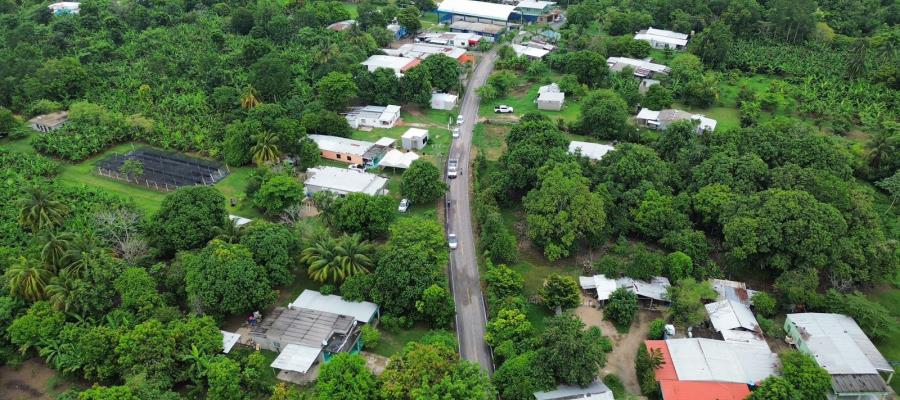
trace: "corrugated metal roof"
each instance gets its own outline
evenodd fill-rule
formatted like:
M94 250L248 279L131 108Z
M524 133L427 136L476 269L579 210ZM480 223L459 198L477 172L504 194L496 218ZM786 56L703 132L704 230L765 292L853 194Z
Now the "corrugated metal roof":
M304 185L311 186L348 193L363 193L371 195L378 195L387 183L388 179L372 174L365 172L327 166L311 168L307 171L308 177Z
M334 333L348 333L354 328L354 319L350 316L308 309L288 309L281 307L276 307L263 319L262 323L251 329L250 335L285 345L290 344L295 344L313 347L322 347Z
M367 151L375 144L371 142L356 140L334 136L314 134L309 134L308 138L312 140L316 143L320 150L330 151L338 153L362 156Z
M751 311L749 306L742 303L727 299L720 301L706 304L705 307L709 315L710 321L717 332L735 329L744 329L750 331L756 331L758 327L758 322Z
M468 0L444 0L438 7L438 11L448 13L483 18L500 21L507 21L512 13L515 11L516 6Z
M801 338L818 364L833 374L868 374L875 373L879 370L886 371L893 371L892 367L854 320L846 315L823 313L801 313L787 315L787 321L795 326L801 334Z
M232 349L239 341L241 336L240 334L224 331L220 331L223 337L223 353L229 353Z
M374 303L368 302L353 302L344 300L341 296L333 295L324 295L317 291L306 289L289 306L296 308L302 308L355 317L357 322L368 323L375 317L379 307Z
M568 152L574 154L575 152L580 150L582 155L594 160L601 160L605 155L607 153L614 150L613 146L605 144L576 141L571 141L568 148Z
M602 382L598 380L583 388L578 386L566 385L560 385L554 390L543 392L537 392L533 393L535 400L573 400L577 399L588 400L615 400L612 391Z
M733 383L711 382L683 381L662 381L660 384L663 399L668 400L742 400L751 394L747 384Z
M517 44L512 44L511 47L517 56L526 56L536 58L542 58L547 55L550 51L533 47L519 45Z
M270 367L282 370L293 371L306 374L318 358L321 349L313 347L292 344L288 344L273 362Z
M666 341L679 379L685 381L703 381L730 382L750 384L758 382L776 373L777 356L768 349L757 346L700 338L691 339L671 339Z
M657 73L668 73L671 69L663 64L658 64L643 60L624 57L609 57L607 60L607 64L612 68L617 64L628 65L637 68L642 68ZM622 70L620 68L613 70Z
M658 120L660 111L651 110L647 108L642 108L639 112L636 117L637 119L650 120Z

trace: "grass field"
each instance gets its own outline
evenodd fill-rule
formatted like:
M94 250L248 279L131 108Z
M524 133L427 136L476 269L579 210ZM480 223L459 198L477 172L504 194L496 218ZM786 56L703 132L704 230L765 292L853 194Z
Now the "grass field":
M580 113L580 101L566 98L562 110L558 111L538 110L535 101L538 95L538 89L544 84L538 83L528 83L513 90L506 96L493 100L483 101L479 108L479 115L483 118L495 118L498 116L509 116L494 113L494 107L498 105L505 105L513 107L515 116L520 116L531 112L543 114L555 120L560 118L566 121L573 121L577 119Z
M392 332L385 330L380 330L381 334L381 341L377 347L371 352L388 357L400 351L408 342L421 340L428 331L427 325L418 324L409 329L401 329L396 332Z

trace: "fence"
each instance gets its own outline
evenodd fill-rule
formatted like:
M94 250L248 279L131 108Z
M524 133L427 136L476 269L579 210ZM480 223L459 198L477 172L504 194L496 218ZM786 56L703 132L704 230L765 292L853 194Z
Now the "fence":
M169 192L176 190L179 186L171 185L165 182L161 184L156 181L151 181L146 179L142 179L138 177L131 177L126 174L119 173L119 172L99 167L97 167L98 173L101 176L126 182L132 184L143 186L149 189L160 191Z

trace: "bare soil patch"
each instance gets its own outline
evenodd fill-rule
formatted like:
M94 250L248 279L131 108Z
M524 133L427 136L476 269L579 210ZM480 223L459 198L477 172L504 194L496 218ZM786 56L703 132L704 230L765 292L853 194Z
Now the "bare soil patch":
M39 358L33 358L16 367L10 366L0 366L0 400L51 400L53 395L68 389L73 384L61 380L55 383L57 372L48 367Z
M621 379L625 387L630 393L639 394L640 388L634 366L637 349L647 336L650 322L662 316L658 311L640 310L627 333L619 334L613 323L604 319L602 310L596 308L597 300L582 294L582 305L575 310L575 314L587 325L599 327L605 336L609 337L613 344L613 349L607 356L606 365L603 370L603 375L610 374L615 374Z

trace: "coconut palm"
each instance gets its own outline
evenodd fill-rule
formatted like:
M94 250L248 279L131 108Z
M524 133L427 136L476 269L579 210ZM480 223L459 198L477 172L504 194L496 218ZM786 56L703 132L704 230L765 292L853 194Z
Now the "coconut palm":
M102 248L92 233L88 232L75 236L69 243L62 261L63 268L73 276L79 276L86 267L92 262L98 259L102 254L103 250Z
M359 274L369 273L373 263L371 256L375 247L370 243L362 239L358 233L351 236L343 236L334 251L338 254L338 261L344 278Z
M339 256L336 252L337 243L333 238L322 235L318 235L318 237L314 238L311 245L302 251L301 256L301 261L307 264L309 277L316 281L323 282L330 280L336 283L344 278L340 267Z
M43 239L45 243L41 250L41 260L47 268L54 273L60 269L65 255L66 249L73 238L72 234L64 232L59 232L49 231L44 234Z
M270 132L267 132L252 136L256 143L251 149L254 161L257 165L272 164L278 161L282 155L277 145L278 139L277 134Z
M251 86L247 86L244 90L242 94L240 99L241 107L248 110L253 108L261 104L257 90Z
M19 224L35 232L48 228L61 225L69 209L62 203L54 199L51 193L40 187L35 186L26 189L26 195L22 202L22 207L18 219Z
M20 256L17 261L10 266L4 275L6 281L9 288L10 294L32 301L36 301L44 298L44 293L45 287L51 274L40 261L22 256Z
M868 164L877 172L880 171L883 162L889 155L898 150L900 146L894 138L888 133L884 131L879 131L872 136L866 147L868 151L866 156Z
M51 304L55 310L67 313L70 311L74 298L74 280L68 269L60 271L58 275L50 279L50 283L45 288L45 292L48 297Z
M320 233L311 240L312 244L301 252L301 261L308 265L308 273L311 278L319 282L331 281L337 283L351 276L364 273L368 273L373 264L371 257L374 248L370 243L365 241L358 235L348 236L344 235L339 241Z

